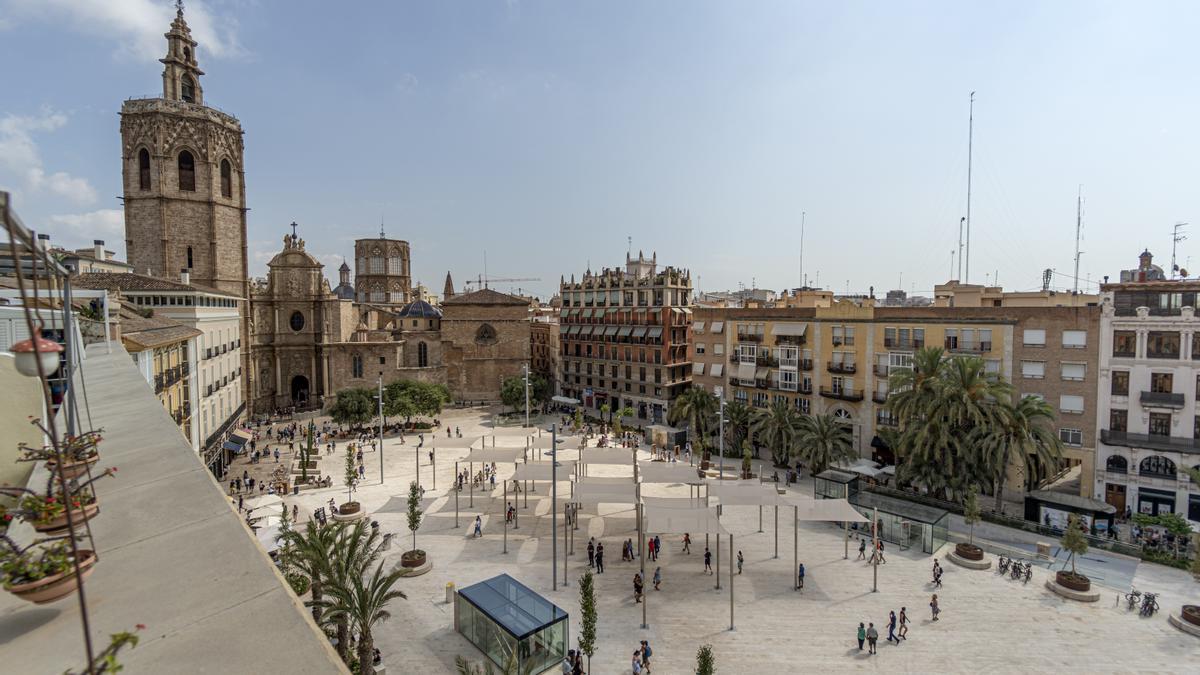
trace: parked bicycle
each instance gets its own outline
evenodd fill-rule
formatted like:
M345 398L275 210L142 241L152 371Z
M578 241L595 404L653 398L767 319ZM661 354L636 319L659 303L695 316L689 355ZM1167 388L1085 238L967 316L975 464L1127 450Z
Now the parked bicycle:
M1003 575L1008 571L1011 560L1003 555L1000 555L997 570L998 573Z
M1032 576L1032 571L1033 567L1032 563L1026 563L1023 574L1023 583L1026 584L1029 582Z
M1142 594L1131 586L1131 591L1125 594L1126 606L1127 611L1131 611L1137 608L1140 603Z
M1024 572L1024 566L1021 561L1013 561L1010 567L1010 578L1014 580L1020 579Z
M1153 615L1159 608L1156 599L1156 594L1147 592L1143 597L1140 613L1140 615L1148 617Z

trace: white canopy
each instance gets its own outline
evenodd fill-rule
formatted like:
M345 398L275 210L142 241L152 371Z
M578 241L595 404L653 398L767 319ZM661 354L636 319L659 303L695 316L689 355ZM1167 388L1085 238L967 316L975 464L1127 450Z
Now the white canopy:
M696 468L686 464L662 462L639 462L638 465L640 482L645 483L669 483L702 484L705 480L700 478Z
M573 501L583 504L623 504L632 505L636 503L637 494L636 490L637 486L629 480L622 484L594 483L586 479L575 485Z
M795 505L799 507L798 516L800 520L813 521L848 522L867 522L869 521L844 499L814 499L793 497L790 501Z
M710 509L699 507L688 508L656 507L647 506L644 511L647 532L670 533L674 534L685 533L699 533L706 532L720 535L727 533Z
M896 472L896 466L892 465L888 465L880 469L879 473L887 475L894 476Z
M682 509L697 508L705 508L704 498L675 497L652 497L642 496L642 504L646 507Z
M498 462L512 462L524 458L525 454L525 448L509 448L501 447L493 448L489 447L485 449L474 449L465 457L458 461L465 462L485 463Z
M539 437L533 437L529 439L529 447L536 449L540 449L544 450L552 448L552 436L549 434L544 434ZM561 436L558 437L560 450L566 445L563 441L566 440Z
M248 508L252 510L262 509L283 504L283 499L277 495L266 495L245 501L244 505Z
M603 448L586 448L581 451L581 461L585 464L627 465L632 466L634 458L634 451L628 448L608 447Z
M509 480L549 480L556 477L560 481L569 480L574 473L576 462L571 460L559 460L555 477L555 469L551 462L525 463L519 464Z
M773 484L760 484L757 480L732 482L722 481L715 481L710 484L708 496L717 498L723 506L747 505L756 506L790 506L796 503L780 494Z
M255 535L259 542L266 550L269 553L278 549L278 544L276 540L280 533L280 527L276 525L275 526L265 527L257 531Z
M563 396L555 396L551 398L553 402L562 404L567 405L577 405L581 402L577 399Z
M602 476L598 477L589 475L580 479L579 483L587 483L593 485L634 485L631 476Z
M435 438L431 443L432 448L439 451L452 451L454 450L469 451L473 449L473 444L467 442L463 439L444 439L440 441Z

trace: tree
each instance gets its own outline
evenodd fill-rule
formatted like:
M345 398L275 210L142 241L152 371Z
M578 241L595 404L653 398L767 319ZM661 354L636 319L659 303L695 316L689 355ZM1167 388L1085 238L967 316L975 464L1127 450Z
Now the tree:
M754 411L752 427L757 439L767 444L770 450L773 463L777 466L785 466L795 453L795 444L797 433L798 420L797 413L784 401L777 400L767 408Z
M374 648L373 631L374 626L391 618L386 606L393 600L407 597L402 591L392 588L401 577L398 571L384 573L384 564L379 562L370 578L364 579L362 574L352 574L345 583L336 585L329 590L332 600L329 610L333 616L345 618L358 633L357 653L358 661L358 672L362 675L374 675L375 671L373 663Z
M752 427L753 409L739 401L734 401L725 405L725 443L727 447L736 450L741 448L743 441L749 438Z
M525 381L523 377L510 377L503 381L500 392L501 402L515 411L523 409L526 401L525 394Z
M440 414L444 405L452 400L449 390L445 385L407 380L401 380L387 385L384 392L384 413L390 416L403 417L408 424L414 416L426 416L433 417Z
M1053 427L1054 413L1050 405L1041 398L1026 395L1015 404L997 400L994 418L988 423L974 428L969 436L969 446L979 453L976 473L994 487L995 510L1002 511L1003 485L1009 465L1019 463L1026 478L1026 489L1030 489L1039 477L1047 475L1062 459L1062 444Z
M801 421L796 436L798 454L809 466L813 475L819 474L832 464L852 458L854 454L852 446L852 435L849 428L830 414L805 416Z
M978 486L972 485L963 504L964 510L964 521L970 527L969 545L973 547L973 536L975 524L981 521L981 514L978 499Z
M669 423L674 424L687 421L689 436L697 441L703 454L704 460L708 459L706 444L708 423L718 408L718 401L714 395L699 387L693 386L679 395L669 410L668 419Z
M347 489L347 504L353 503L353 493L358 477L358 473L355 464L355 445L349 442L346 447L345 462L345 472L344 477Z
M697 675L713 675L715 672L715 661L711 645L705 644L698 649L696 671Z
M374 417L376 405L371 391L363 388L355 388L338 391L335 402L328 412L335 423L355 426L360 426L368 422Z
M1071 573L1073 577L1079 576L1076 570L1076 557L1081 556L1088 551L1088 543L1078 515L1071 513L1068 517L1068 523L1061 540L1061 547L1071 553L1071 562L1072 566Z
M612 420L613 435L620 437L623 433L623 429L621 421L622 417L630 416L630 417L634 415L634 410L630 407L626 406L615 411Z
M407 525L412 533L413 541L413 551L417 552L416 539L416 533L420 526L423 512L420 508L420 493L418 483L414 480L410 485L410 489L407 504L408 509L407 514Z
M743 478L749 478L752 467L752 453L749 441L744 441L743 443L742 466Z
M605 403L600 406L601 420L610 424L611 424L612 420L611 415L611 406L607 403Z
M596 639L597 617L593 574L589 571L585 571L579 581L580 593L581 626L578 641L579 650L588 657L588 672L592 671L590 661L595 652L596 646Z
M581 408L576 408L572 416L574 424L576 430L581 430L583 427L583 420L584 422L583 412Z
M323 625L323 592L327 579L325 575L329 558L333 555L334 547L337 536L337 528L333 526L319 526L315 520L309 520L302 531L290 527L281 531L280 539L281 551L287 563L308 576L311 595L310 605L314 621L319 625Z
M376 528L370 528L364 519L351 524L338 523L335 527L335 536L331 554L323 561L322 574L325 579L329 597L323 604L327 610L326 618L334 623L338 642L337 651L347 665L351 664L349 649L352 623L352 618L349 614L332 612L330 608L337 602L334 591L349 589L356 579L360 581L367 568L380 558L385 541Z

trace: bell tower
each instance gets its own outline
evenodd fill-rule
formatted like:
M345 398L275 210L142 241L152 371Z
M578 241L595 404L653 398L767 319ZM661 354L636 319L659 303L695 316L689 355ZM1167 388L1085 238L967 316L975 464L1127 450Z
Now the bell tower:
M164 64L163 79L163 98L168 100L183 101L188 103L203 104L202 88L200 84L200 77L204 74L198 67L196 60L196 41L192 39L190 30L183 16L183 0L176 0L177 15L168 32L164 34L168 42L167 56L159 61Z

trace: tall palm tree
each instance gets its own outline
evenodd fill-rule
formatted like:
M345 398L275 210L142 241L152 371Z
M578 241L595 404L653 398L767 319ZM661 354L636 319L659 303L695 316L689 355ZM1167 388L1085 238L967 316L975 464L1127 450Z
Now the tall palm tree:
M310 605L314 621L320 626L323 619L323 593L328 577L325 576L328 560L332 557L339 527L332 525L322 526L310 519L302 530L290 527L282 531L279 539L280 549L290 565L309 577L311 598Z
M380 558L384 544L384 539L375 528L370 528L366 520L360 520L350 524L343 524L339 526L334 546L334 554L328 557L323 568L323 574L327 581L327 591L332 597L336 590L346 591L356 580L360 580L368 567ZM351 617L347 614L330 612L329 617L334 623L338 640L337 651L346 663L350 664L349 647Z
M735 400L725 406L725 445L736 453L744 441L750 438L750 433L752 429L753 409L744 403Z
M799 421L797 413L784 401L777 400L767 408L755 411L752 427L757 438L768 445L775 466L785 466L796 451L795 443Z
M904 422L923 415L931 402L937 396L937 385L944 361L944 349L937 347L921 348L913 355L911 367L895 369L891 371L888 384L889 390L886 406L897 420Z
M809 465L811 472L815 475L825 470L830 465L853 457L852 434L849 428L830 414L803 416L796 434L796 441L799 456Z
M688 423L690 436L697 439L701 450L704 451L708 425L709 421L718 407L718 402L715 396L702 388L693 386L678 396L669 411L668 420L672 425L684 421Z
M971 444L979 453L983 477L993 485L996 511L1001 511L1003 498L1003 483L1009 466L1018 462L1026 479L1026 489L1030 489L1039 477L1044 476L1062 460L1062 443L1053 430L1054 414L1052 407L1040 397L1026 396L1016 403L998 402L998 414L994 423L976 427L970 437Z
M401 577L398 571L383 573L383 563L379 563L370 577L366 579L360 574L353 575L346 584L339 584L330 588L331 602L328 611L336 617L346 619L358 632L357 654L359 667L358 672L362 675L375 675L373 662L374 646L372 629L375 625L391 618L386 606L395 598L407 598L403 592L393 587Z
M998 402L1012 400L1013 387L996 374L987 372L985 362L979 357L958 357L946 361L941 376L941 383L936 410L942 414L948 423L964 431L994 421Z

